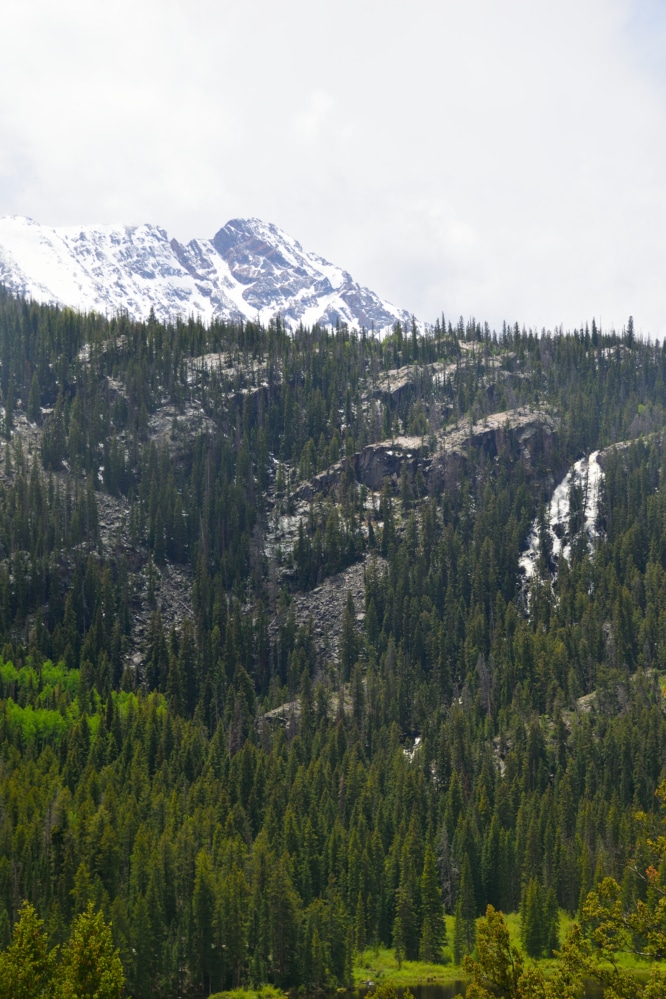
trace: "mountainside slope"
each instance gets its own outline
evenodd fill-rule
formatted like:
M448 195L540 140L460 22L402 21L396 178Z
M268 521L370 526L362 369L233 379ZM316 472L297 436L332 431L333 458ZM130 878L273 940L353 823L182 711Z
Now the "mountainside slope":
M650 860L637 839L637 808L654 829L666 754L666 353L661 346L596 330L538 337L514 328L497 337L475 322L421 336L364 337L346 328L287 331L278 323L163 324L82 314L18 300L0 288L0 872L0 963L24 897L46 921L50 945L65 940L87 900L111 916L129 993L138 999L191 998L258 982L314 994L379 975L377 955L392 947L399 957L458 979L484 907L519 913L529 954L547 956L557 944L558 909L575 916L601 878L616 878L627 908L644 901L644 883L626 873ZM231 233L228 266L256 281L254 249L239 250ZM455 924L446 939L444 910Z
M390 330L398 319L403 325L412 323L410 314L379 298L375 293L355 282L349 273L310 252L277 226L254 219L231 219L211 240L195 239L184 245L169 237L164 229L153 225L50 228L24 217L0 217L0 280L11 292L39 301L110 315L126 312L135 319L146 319L152 310L160 322L193 315L208 323L214 319L244 319L266 323L278 314L288 328L316 324L334 327L338 322L383 332Z

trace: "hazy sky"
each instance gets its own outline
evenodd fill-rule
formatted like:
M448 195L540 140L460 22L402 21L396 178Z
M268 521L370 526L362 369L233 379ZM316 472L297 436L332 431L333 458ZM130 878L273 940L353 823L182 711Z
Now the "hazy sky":
M631 312L641 332L666 337L666 3L649 0L394 0L306 0L113 0L3 0L0 28L0 214L24 214L51 225L114 222L156 222L181 240L210 236L232 216L256 216L282 226L305 246L351 271L355 278L424 320L470 314L499 327L503 319L537 327L572 327L594 316L605 326L622 326Z

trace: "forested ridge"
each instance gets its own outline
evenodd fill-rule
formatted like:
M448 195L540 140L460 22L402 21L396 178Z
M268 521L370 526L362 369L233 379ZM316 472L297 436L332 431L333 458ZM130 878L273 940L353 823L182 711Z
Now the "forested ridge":
M666 754L663 680L666 669L666 349L634 338L632 321L619 335L591 327L552 334L440 320L427 335L399 328L381 342L364 331L310 329L288 334L277 319L269 325L133 322L26 303L0 292L0 946L6 947L24 899L35 905L51 945L66 943L77 917L99 909L110 922L132 996L200 995L245 984L322 988L349 983L354 955L372 944L394 947L403 958L459 960L474 949L476 920L488 906L522 914L526 950L535 957L555 947L558 908L581 917L587 894L611 876L621 885L622 905L656 904L648 883L630 873L649 864L639 812L656 816ZM549 497L573 461L599 449L604 473L595 542L584 532L582 495L570 495L569 557L555 559L546 526ZM346 596L336 621L318 619L316 595L341 586L354 566L363 573L363 601ZM540 547L536 571L527 583L518 562L536 521ZM455 914L455 939L444 939L443 912Z

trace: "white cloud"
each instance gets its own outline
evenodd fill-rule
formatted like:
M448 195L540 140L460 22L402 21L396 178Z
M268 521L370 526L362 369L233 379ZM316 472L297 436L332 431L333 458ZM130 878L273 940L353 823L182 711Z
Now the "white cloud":
M306 109L295 114L292 119L291 127L295 137L301 144L308 145L321 138L323 129L336 103L330 95L320 90L315 90L310 94Z

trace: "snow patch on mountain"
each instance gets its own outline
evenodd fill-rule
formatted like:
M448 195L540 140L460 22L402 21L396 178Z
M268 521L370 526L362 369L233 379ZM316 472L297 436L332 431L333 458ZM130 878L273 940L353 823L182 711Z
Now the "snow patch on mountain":
M279 314L287 327L345 324L385 333L398 321L409 326L412 316L355 282L349 273L316 254L304 250L300 243L276 226L257 219L233 219L220 229L212 239L194 239L183 245L156 225L47 228L26 217L0 217L0 281L10 290L29 299L110 315L123 311L138 319L147 319L152 309L159 320L166 321L193 316L207 323L214 319L246 319L266 323Z

